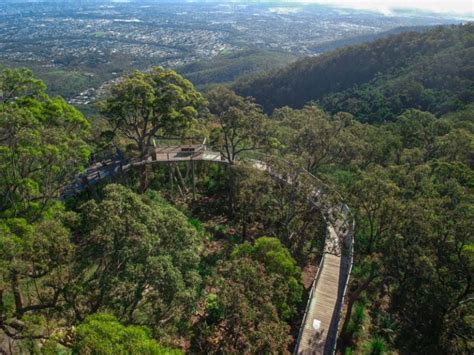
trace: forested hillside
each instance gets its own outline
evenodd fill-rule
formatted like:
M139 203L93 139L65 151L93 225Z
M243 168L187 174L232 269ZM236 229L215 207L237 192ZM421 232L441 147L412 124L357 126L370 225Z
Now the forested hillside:
M294 61L297 57L289 53L276 51L260 50L246 50L233 53L222 54L209 60L196 62L179 67L177 71L186 77L196 86L201 87L211 84L220 84L233 82L240 77L253 75L282 67Z
M320 100L323 106L332 112L345 111L353 113L361 120L380 121L393 118L407 108L414 107L436 113L444 113L463 103L468 103L473 99L474 57L474 25L468 24L463 26L441 27L421 33L415 32L405 33L359 46L345 48L314 58L308 58L297 62L283 69L265 74L253 79L237 83L235 88L241 95L255 97L268 113L275 108L285 106L300 108L307 102Z

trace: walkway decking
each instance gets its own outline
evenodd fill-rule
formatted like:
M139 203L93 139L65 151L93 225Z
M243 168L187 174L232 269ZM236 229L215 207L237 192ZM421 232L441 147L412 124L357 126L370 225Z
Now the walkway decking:
M220 152L211 151L207 150L205 145L190 145L176 146L161 148L154 148L146 157L128 160L122 158L116 157L102 160L91 165L82 173L77 175L73 183L65 187L62 193L62 198L72 196L86 189L89 185L93 185L108 178L110 178L133 167L156 163L168 163L192 161L206 161L222 163L228 163Z
M341 247L335 248L334 242L338 242L342 238L346 241L349 235L335 229L331 224L329 224L325 252L322 260L314 283L311 290L311 296L308 303L304 319L301 326L299 338L295 350L295 354L333 354L335 349L338 333L338 327L343 300L351 267L351 250L343 251Z
M295 176L287 176L265 162L253 160L252 165L257 169L266 171L271 175L290 184L312 184L304 190L311 192L308 200L323 210L327 224L327 233L325 241L324 253L316 276L313 282L298 338L295 346L294 353L303 355L312 354L334 354L338 335L339 320L345 293L352 265L352 250L353 226L347 205L329 206L324 201L325 187L318 179L303 169L299 169ZM298 175L304 175L303 183L299 182Z
M248 160L255 169L268 172L272 176L289 184L298 183L298 176L303 176L306 184L310 183L308 200L318 206L322 211L327 223L327 233L324 252L319 268L311 289L295 349L295 354L334 354L338 333L338 328L341 310L352 264L352 256L353 226L349 214L349 210L346 205L332 206L325 200L325 188L319 180L303 169L298 169L294 176L283 173L269 163L259 160ZM185 145L162 148L154 148L146 158L133 160L113 159L104 160L90 166L84 173L77 176L74 182L63 190L63 197L73 195L96 183L136 166L157 163L167 163L189 161L207 161L221 163L228 163L219 152L207 150L205 145Z

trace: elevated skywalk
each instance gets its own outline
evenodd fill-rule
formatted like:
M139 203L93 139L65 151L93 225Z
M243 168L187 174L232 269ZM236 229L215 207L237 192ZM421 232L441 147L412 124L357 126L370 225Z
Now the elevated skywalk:
M307 171L287 163L284 170L273 161L268 161L253 159L245 159L255 169L269 173L272 177L289 184L295 184L305 189L308 193L308 201L316 205L322 212L327 224L324 252L315 278L310 291L306 308L294 352L296 354L333 354L338 336L338 328L341 311L352 265L353 224L348 207L342 203L339 195L335 201L328 197L331 193L325 184ZM128 160L116 157L102 160L92 164L69 185L63 190L62 197L68 197L80 192L89 186L111 178L134 167L150 164L203 161L229 164L220 152L210 150L203 144L194 145L190 144L164 147L152 148L145 157Z

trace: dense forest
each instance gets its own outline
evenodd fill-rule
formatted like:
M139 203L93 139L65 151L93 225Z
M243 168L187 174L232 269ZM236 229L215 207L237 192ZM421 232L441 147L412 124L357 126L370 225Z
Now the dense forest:
M0 353L85 354L288 353L293 350L316 267L322 256L327 223L322 211L307 201L308 192L296 184L288 184L246 164L249 159L263 155L298 166L315 175L350 206L355 223L354 264L340 328L338 354L418 353L423 354L468 354L473 352L474 192L474 104L472 98L472 25L406 34L299 62L281 71L236 87L239 91L257 97L240 96L227 87L215 86L204 95L176 72L158 67L146 72L134 72L115 84L96 106L101 115L88 118L59 97L48 96L46 86L27 69L4 69L0 75ZM112 156L146 157L151 146L168 144L170 136L184 142L186 137L206 138L209 146L222 153L228 164L196 162L195 192L192 188L193 170L188 163L142 165L90 186L73 196L64 196L65 188L89 165ZM431 93L426 105L403 93L411 79L420 84L423 97ZM282 106L268 115L259 103L266 109ZM307 74L325 72L324 77ZM378 102L369 95L381 95Z

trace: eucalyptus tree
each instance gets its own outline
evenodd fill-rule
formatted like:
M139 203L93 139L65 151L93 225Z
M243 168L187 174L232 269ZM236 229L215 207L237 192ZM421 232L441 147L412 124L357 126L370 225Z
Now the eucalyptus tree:
M147 72L136 71L130 75L125 77L111 88L107 98L99 104L102 113L110 123L113 133L118 133L128 140L133 142L140 158L147 155L149 147L153 144L153 139L158 136L182 136L198 117L199 110L204 106L205 101L201 94L195 90L191 83L172 70L156 67ZM147 180L146 168L142 168L142 191L146 190Z
M268 273L263 264L248 257L240 257L230 260L222 261L218 264L217 273L213 278L210 286L213 291L208 297L206 313L194 327L193 351L200 353L233 353L246 354L269 353L285 353L291 340L289 325L280 318L278 310L278 299L286 296L288 289L283 277L275 273Z
M78 221L73 226L78 242L76 253L77 257L70 285L65 291L65 297L71 304L77 318L82 319L85 315L106 310L110 310L122 320L132 323L146 324L156 331L157 336L165 334L171 335L179 331L178 324L187 320L193 307L200 284L198 269L200 259L199 255L202 243L200 235L183 214L167 203L151 190L146 195L139 195L120 185L111 184L105 188L105 197L99 202L91 200L81 207Z
M29 223L38 220L47 207L50 201L58 196L60 190L70 178L76 174L88 157L89 151L85 139L90 125L80 112L60 98L51 98L45 93L46 87L41 81L34 78L30 70L24 69L6 69L0 75L0 215L11 218L25 218Z
M342 113L331 116L315 105L309 105L299 110L294 110L287 108L274 111L273 117L281 128L277 131L282 135L278 138L286 148L284 151L291 154L301 161L306 169L311 172L318 170L322 165L337 162L344 152L344 143L341 138L345 128L351 123L351 115Z
M287 248L280 242L278 238L264 237L260 237L252 244L247 242L235 248L231 255L232 258L241 258L246 257L253 260L257 260L265 266L265 269L268 274L275 274L281 276L287 288L286 295L278 299L277 306L279 315L282 319L287 320L296 314L298 304L302 301L303 287L301 279L301 270Z
M250 98L243 98L231 90L223 86L219 86L214 88L207 93L207 97L209 101L209 111L216 117L218 124L218 128L214 137L215 143L221 148L221 152L231 165L234 163L239 154L250 151L261 150L268 147L272 142L269 130L269 120L260 107Z
M47 336L46 325L51 326L48 315L59 305L61 293L65 285L64 268L71 260L74 248L71 243L69 231L61 224L61 205L57 200L62 187L77 173L90 154L86 140L89 124L80 112L60 98L52 98L47 95L45 84L34 78L30 70L24 69L5 69L0 75L0 332L13 342L24 339L35 339Z

